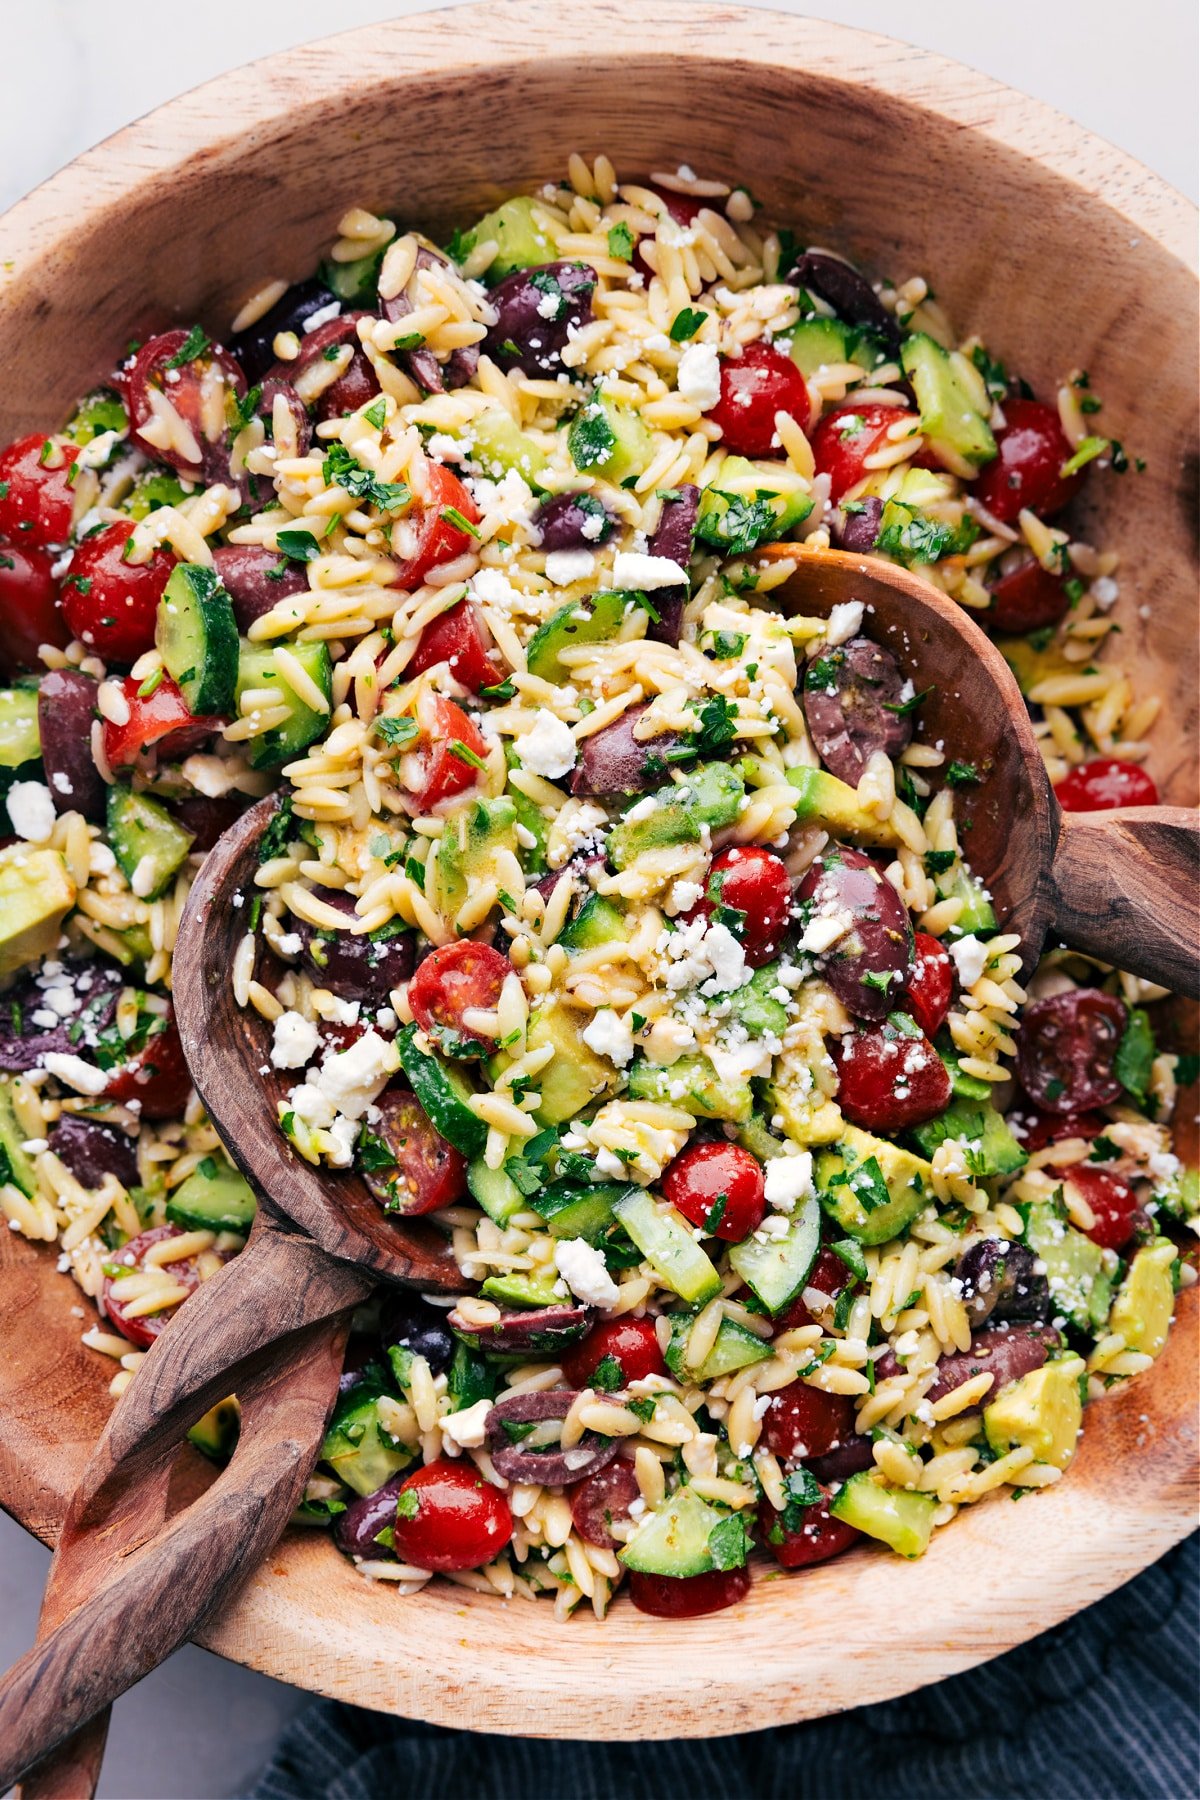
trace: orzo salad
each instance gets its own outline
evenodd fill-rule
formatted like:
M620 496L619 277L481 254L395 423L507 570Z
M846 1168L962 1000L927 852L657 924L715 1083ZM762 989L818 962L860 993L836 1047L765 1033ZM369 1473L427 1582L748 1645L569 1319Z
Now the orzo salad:
M13 1229L52 1247L99 1313L84 1342L119 1361L116 1393L186 1297L244 1243L254 1203L191 1092L171 1011L171 945L191 880L214 839L255 797L278 791L230 980L263 1022L264 1076L278 1094L281 1155L360 1174L390 1216L429 1215L473 1288L455 1302L390 1291L362 1316L302 1517L326 1526L363 1573L412 1594L437 1574L482 1591L604 1611L621 1585L643 1611L681 1617L735 1603L758 1569L799 1570L872 1538L915 1558L963 1504L1053 1486L1073 1458L1085 1405L1149 1367L1167 1339L1197 1187L1170 1144L1179 1059L1156 1045L1146 984L1057 948L1029 980L955 829L955 795L982 775L922 729L922 696L855 601L816 618L783 601L796 546L841 546L915 567L996 635L1022 686L1062 805L1090 810L1157 797L1142 764L1157 708L1109 653L1117 558L1071 535L1069 504L1083 481L1128 467L1085 370L1039 397L975 336L961 342L923 277L873 279L766 219L748 189L678 171L620 181L604 156L435 244L406 223L354 208L314 277L261 284L217 341L211 319L137 341L65 425L0 451L0 770L9 836L0 852L0 1206ZM194 1434L219 1457L238 1429L232 1398Z

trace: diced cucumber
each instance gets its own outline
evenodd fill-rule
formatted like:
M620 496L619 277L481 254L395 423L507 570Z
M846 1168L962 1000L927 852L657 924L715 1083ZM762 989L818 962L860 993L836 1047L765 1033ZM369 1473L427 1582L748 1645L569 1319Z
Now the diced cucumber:
M1186 1224L1197 1219L1200 1214L1200 1168L1181 1165L1162 1187L1156 1187L1154 1195L1163 1211L1179 1222Z
M956 1098L973 1101L990 1101L992 1093L992 1084L964 1073L961 1068L959 1058L950 1041L948 1032L943 1032L935 1046L951 1080L952 1093Z
M416 1097L436 1131L468 1159L481 1159L486 1144L487 1126L472 1110L469 1103L473 1090L461 1069L418 1047L415 1041L418 1026L411 1024L403 1028L396 1041L401 1065Z
M1074 1456L1082 1420L1082 1402L1078 1378L1085 1373L1085 1363L1079 1355L1056 1359L1008 1384L983 1410L984 1430L989 1446L999 1457L1016 1448L1033 1448L1035 1461L1064 1469Z
M134 893L142 899L153 900L160 896L189 854L194 836L176 821L162 803L148 794L134 792L127 784L115 784L107 789L107 836L114 854Z
M254 1192L241 1174L222 1158L206 1157L192 1174L171 1193L166 1205L166 1217L172 1222L191 1229L248 1233L255 1217L256 1203Z
M171 471L164 469L149 469L139 476L122 504L122 510L136 522L140 522L154 511L166 506L175 506L188 497L189 490Z
M935 1495L890 1487L876 1481L868 1469L853 1475L829 1502L829 1513L867 1535L879 1539L899 1554L911 1559L921 1556L928 1547L938 1502Z
M481 1157L468 1164L467 1182L470 1193L482 1210L498 1225L505 1226L514 1215L525 1209L527 1203L523 1194L503 1168L490 1169Z
M613 1208L615 1217L662 1281L691 1306L699 1307L721 1292L721 1280L716 1268L692 1235L692 1228L674 1208L658 1206L645 1189L625 1195Z
M239 641L231 600L213 567L181 563L173 569L158 603L154 641L166 668L179 687L192 713L197 717L232 713L238 680Z
M614 1204L632 1191L631 1186L613 1183L583 1187L555 1184L529 1197L526 1203L541 1216L551 1236L564 1239L580 1237L594 1244L600 1242L614 1222Z
M374 308L378 291L379 273L385 251L380 249L348 262L337 262L330 258L323 259L319 267L319 278L342 303L358 306L365 305Z
M497 245L496 255L486 270L485 279L492 285L516 270L540 265L555 260L555 248L545 217L535 200L526 196L516 196L484 215L469 231L458 235L452 253L460 263L479 245L490 241Z
M894 846L898 840L890 824L877 818L858 803L856 790L822 769L799 766L787 770L787 781L797 792L797 822L821 825L835 838L853 843L885 847Z
M891 1143L847 1124L836 1147L821 1152L816 1159L815 1177L821 1207L847 1235L868 1246L887 1242L907 1227L923 1209L932 1190L932 1169L928 1162Z
M14 687L0 690L0 779L40 760L41 748L38 718L37 690Z
M707 1503L689 1486L683 1486L646 1518L634 1536L619 1553L620 1560L629 1570L684 1579L713 1569L708 1537L725 1516Z
M756 970L750 982L729 996L732 1017L740 1023L751 1037L758 1037L768 1033L782 1034L787 1027L788 1015L785 1005L772 996L772 990L779 985L778 964L772 963Z
M415 1449L393 1444L380 1426L377 1408L378 1394L364 1398L353 1390L336 1407L320 1451L320 1459L328 1464L338 1478L356 1493L364 1496L373 1493L391 1477L414 1459Z
M538 486L538 479L547 467L548 458L538 444L522 430L506 410L496 407L474 415L466 426L457 434L469 452L471 463L486 475L497 479L510 470L517 470L530 486Z
M129 423L125 404L112 388L100 387L85 396L65 429L65 433L76 446L85 447L96 437L109 432L126 433Z
M688 771L678 790L685 800L693 821L714 831L735 823L745 794L745 785L739 773L727 764L718 762L698 765Z
M28 1136L18 1123L14 1106L12 1080L0 1080L0 1186L9 1181L29 1198L37 1192L38 1180L32 1157L23 1148Z
M707 1057L699 1053L681 1057L667 1068L638 1057L630 1064L628 1092L631 1098L656 1101L681 1107L695 1116L745 1123L751 1116L752 1096L749 1084L721 1080Z
M941 1115L913 1128L911 1134L926 1157L931 1158L938 1147L949 1138L963 1140L968 1169L976 1178L985 1179L1017 1172L1028 1160L1028 1155L1013 1135L1002 1115L990 1104L955 1098Z
M271 647L241 642L236 679L235 703L240 706L241 694L248 689L266 688L279 697L277 702L290 708L288 720L249 740L247 748L253 768L274 768L289 761L327 730L330 714L312 707L296 693L279 672L273 660ZM332 701L332 663L325 642L293 641L286 645L331 705Z
M799 322L782 346L805 377L812 376L819 367L843 364L850 360L849 349L852 334L850 327L833 318L817 316Z
M686 1349L694 1321L690 1314L672 1318L672 1336L664 1357L669 1369L679 1380L708 1382L768 1358L771 1354L770 1345L736 1321L727 1318L722 1320L713 1347L697 1368L690 1368L686 1361Z
M479 1291L482 1297L505 1307L540 1310L554 1304L559 1297L555 1292L555 1271L551 1268L548 1278L538 1280L526 1274L512 1273L489 1277L482 1284Z
M805 481L783 464L758 465L741 456L726 456L701 498L695 533L697 540L725 554L745 554L764 542L781 538L808 517L814 504Z
M1065 1317L1079 1329L1094 1336L1100 1332L1108 1317L1113 1285L1105 1267L1102 1248L1069 1224L1063 1203L1058 1198L1028 1206L1024 1240L1044 1265L1051 1298L1052 1318Z
M762 1161L792 1153L790 1147L772 1133L761 1116L756 1113L738 1129L737 1142Z
M983 884L960 863L946 878L935 881L936 890L941 899L961 898L965 904L952 929L955 936L994 933L997 927L996 916Z
M454 1403L453 1410L465 1410L481 1399L494 1397L497 1381L493 1367L461 1340L456 1346L447 1378L448 1391ZM390 1354L394 1359L398 1347L393 1347Z
M568 448L576 468L582 472L599 474L614 485L620 485L632 476L640 475L649 464L653 451L653 437L639 415L630 408L597 393L577 414L568 431Z
M605 641L614 637L623 622L628 603L627 595L621 591L607 590L588 599L568 602L551 615L534 633L527 648L527 667L530 674L552 682L564 682L569 679L569 671L559 662L560 651L580 645Z
M729 1254L730 1265L772 1315L782 1312L803 1288L820 1249L820 1207L814 1196L799 1204L789 1221L787 1235L761 1243L750 1237L733 1246Z
M906 338L901 351L901 364L912 385L919 408L921 428L932 448L943 453L958 473L968 477L997 455L996 443L985 416L980 412L968 378L944 348L925 333L912 333Z
M593 892L584 902L576 918L565 926L557 941L570 951L581 951L595 948L605 943L628 940L629 932L626 917L622 909L612 901Z
M187 1433L188 1440L212 1460L223 1463L229 1460L237 1443L240 1426L240 1406L236 1396L230 1396L215 1404Z

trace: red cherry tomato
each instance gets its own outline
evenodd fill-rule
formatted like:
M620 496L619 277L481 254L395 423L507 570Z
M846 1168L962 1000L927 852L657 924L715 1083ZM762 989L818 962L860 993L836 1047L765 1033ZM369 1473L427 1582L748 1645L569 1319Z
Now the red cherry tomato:
M78 450L70 440L40 431L15 441L0 452L0 536L26 550L64 544L69 536L73 517Z
M158 603L177 559L171 552L159 548L145 564L125 560L133 540L131 523L119 520L84 540L75 552L70 570L63 582L62 607L73 634L108 662L131 663L154 645Z
M1058 512L1069 502L1081 484L1081 474L1063 478L1061 468L1072 457L1072 448L1062 430L1057 409L1037 401L1017 398L1004 401L1005 425L996 435L998 456L984 468L974 483L975 496L997 520L1012 525L1021 510L1027 508L1046 517Z
M690 923L700 916L711 918L721 907L744 913L741 923L731 928L741 942L746 962L752 967L761 967L778 955L790 921L792 898L792 881L781 858L770 851L759 847L736 847L719 853L713 860L706 885L705 898L689 911L683 922Z
M417 536L412 554L400 564L392 583L394 587L411 590L421 585L431 568L455 559L469 548L475 539L445 515L452 509L474 526L482 517L468 490L451 470L432 460L427 462L428 497L412 522Z
M122 1277L105 1277L102 1290L103 1309L108 1319L125 1338L139 1348L148 1348L174 1316L182 1302L162 1311L138 1317L129 1317L122 1302L113 1296L113 1286ZM141 1268L143 1256L156 1244L183 1235L180 1227L168 1223L146 1231L112 1254L109 1262L132 1272ZM199 1284L195 1257L189 1257L169 1265L171 1278L192 1292Z
M915 416L898 407L874 403L861 405L848 401L839 405L821 419L812 436L812 446L816 473L830 476L830 498L834 503L871 473L864 466L867 458L883 445L888 429L904 418L911 419L915 429L917 422Z
M455 796L475 784L479 771L469 756L485 759L488 748L478 728L467 714L454 702L439 696L429 696L425 715L420 721L422 728L420 749L405 759L406 775L411 764L413 778L409 784L418 811L426 811L443 800ZM470 753L463 757L457 745Z
M190 712L180 690L171 678L164 675L152 692L144 696L139 693L140 684L132 677L124 677L122 690L129 716L125 723L118 725L108 718L103 722L105 755L112 769L132 766L143 751L155 748L161 761L177 761L190 754L221 728L222 721L215 717L197 717Z
M832 1054L839 1073L838 1104L850 1122L872 1131L898 1131L917 1125L946 1110L952 1096L950 1076L936 1050L923 1034L905 1035L889 1022L879 1026L862 1028L832 1043Z
M822 1490L821 1500L804 1509L803 1522L798 1530L789 1530L784 1526L783 1517L764 1496L758 1507L759 1539L782 1567L788 1570L815 1565L838 1555L850 1548L859 1535L854 1527L830 1515L827 1490Z
M1098 1114L1086 1113L1059 1115L1037 1112L1032 1117L1032 1121L1020 1136L1023 1148L1031 1154L1045 1148L1050 1144L1077 1137L1090 1141L1103 1132L1105 1122Z
M512 1516L506 1496L482 1477L473 1464L442 1458L415 1471L400 1487L394 1531L394 1550L401 1561L438 1572L453 1572L491 1563L512 1537Z
M852 1272L832 1249L823 1247L805 1281L804 1288L815 1290L834 1299L847 1289L854 1289L860 1284ZM801 1295L794 1299L777 1321L777 1331L785 1331L817 1323Z
M1094 1242L1104 1248L1120 1250L1128 1243L1133 1232L1138 1202L1133 1189L1124 1178L1107 1171L1077 1164L1061 1169L1050 1168L1048 1172L1055 1180L1067 1182L1074 1186L1090 1208L1094 1216L1094 1224L1086 1229L1086 1235Z
M464 599L427 625L405 672L405 678L415 676L439 663L447 663L455 680L471 692L478 693L481 688L499 683L504 674L490 659L490 645L479 609L472 600Z
M789 1461L821 1456L838 1447L853 1434L855 1413L853 1401L849 1396L829 1393L798 1380L773 1394L763 1422L764 1441L773 1453Z
M642 1612L664 1618L691 1618L722 1610L741 1601L749 1591L751 1583L750 1570L744 1567L723 1571L714 1571L689 1577L679 1578L630 1571L629 1592L633 1605Z
M106 1098L123 1104L138 1103L143 1119L172 1118L182 1113L191 1091L191 1079L184 1056L172 1009L165 1016L165 1028L149 1038L143 1049L113 1073L104 1092Z
M463 1013L471 1009L492 1010L496 1006L505 977L511 972L511 965L501 953L486 944L465 940L433 950L418 967L408 987L408 1001L417 1024L439 1045L461 1054L465 1047L494 1048L486 1036L464 1023Z
M726 1241L739 1242L760 1226L765 1210L763 1169L757 1158L740 1146L725 1142L698 1143L684 1150L665 1171L661 1184L666 1199L691 1223Z
M1127 806L1147 806L1159 804L1159 793L1153 779L1138 765L1113 758L1098 758L1073 768L1055 787L1055 794L1064 810L1071 812L1104 811Z
M199 355L180 362L194 334L179 328L149 338L122 371L133 441L154 461L168 463L190 480L229 480L231 437L238 422L235 403L247 393L246 379L234 358L218 347L207 343ZM152 394L161 395L189 429L199 453L198 461L192 446L158 445L141 434L155 415Z
M991 606L981 617L983 623L992 629L1011 634L1023 634L1059 623L1069 609L1069 599L1062 581L1044 570L1038 562L1031 559L997 581L991 590Z
M727 450L752 458L769 457L780 452L774 418L781 411L797 420L803 430L807 428L811 404L804 378L789 356L760 340L745 347L739 359L722 359L720 367L720 398L706 416L720 428Z
M466 1159L436 1131L414 1094L406 1090L389 1088L379 1101L383 1117L377 1132L394 1156L394 1168L369 1174L366 1180L391 1215L417 1216L456 1204L467 1195Z
M618 1365L621 1388L652 1374L663 1375L667 1372L653 1320L646 1318L621 1317L600 1323L560 1358L564 1374L572 1387L581 1388L590 1385L601 1363L610 1357Z
M914 956L905 980L904 1003L927 1037L933 1039L946 1020L953 991L954 969L948 951L939 940L926 933L918 931L914 933Z
M617 1544L610 1531L611 1523L628 1519L630 1506L639 1497L640 1489L631 1462L619 1458L570 1488L569 1497L572 1519L576 1529L586 1541L601 1548L614 1549Z
M1043 1111L1068 1115L1115 1103L1123 1091L1114 1067L1117 1052L1128 1023L1128 1010L1120 999L1095 989L1077 989L1045 997L1026 1009L1018 1034L1018 1075L1027 1095Z
M52 574L53 559L45 550L14 544L0 544L0 678L41 669L39 650L42 643L65 649L71 635L61 608L59 586Z

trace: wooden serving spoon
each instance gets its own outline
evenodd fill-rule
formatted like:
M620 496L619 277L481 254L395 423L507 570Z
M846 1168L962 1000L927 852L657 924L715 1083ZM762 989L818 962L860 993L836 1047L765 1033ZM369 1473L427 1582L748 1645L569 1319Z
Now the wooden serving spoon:
M311 1168L280 1136L266 1021L235 1003L229 976L246 921L235 896L253 893L258 842L278 801L272 796L249 810L206 858L183 917L175 953L174 1003L193 1080L232 1158L264 1197L247 1249L196 1293L157 1343L115 1412L75 1496L52 1572L46 1614L58 1621L0 1688L0 1786L78 1729L192 1632L282 1531L311 1467L333 1396L348 1309L369 1290L371 1276L447 1293L464 1288L444 1240L422 1221L394 1224L355 1173ZM1035 963L1048 932L1078 949L1186 994L1198 991L1196 949L1200 933L1200 818L1185 809L1157 807L1065 816L1054 800L1020 691L997 649L961 609L911 573L852 555L777 545L770 553L796 562L795 574L771 594L772 605L825 617L837 603L863 602L863 633L892 650L924 699L918 740L944 743L948 758L973 765L981 778L956 792L956 817L971 865L988 887L1001 924L1021 934L1026 968ZM232 1462L197 1503L164 1523L167 1477L182 1435L207 1408L233 1390L243 1398L243 1436ZM38 1786L41 1797L90 1791L99 1750L86 1736L72 1767L84 1784Z

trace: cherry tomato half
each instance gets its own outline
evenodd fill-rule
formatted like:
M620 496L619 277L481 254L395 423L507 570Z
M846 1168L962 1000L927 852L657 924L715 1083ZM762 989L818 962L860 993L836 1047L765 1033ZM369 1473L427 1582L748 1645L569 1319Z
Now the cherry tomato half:
M102 1289L103 1309L108 1319L125 1338L139 1348L148 1348L174 1316L182 1302L161 1311L140 1316L129 1317L123 1303L113 1295L114 1284L123 1277L106 1277ZM181 1228L169 1222L146 1231L112 1254L110 1262L132 1273L142 1268L144 1255L156 1244L183 1235ZM199 1284L195 1258L191 1257L169 1264L171 1278L192 1292Z
M854 1527L830 1515L828 1508L828 1491L823 1489L821 1499L803 1510L803 1521L798 1530L785 1528L782 1516L764 1496L758 1507L758 1539L784 1569L790 1569L811 1566L832 1558L849 1549L860 1534Z
M1120 1250L1127 1244L1133 1233L1138 1202L1133 1189L1125 1179L1108 1171L1077 1164L1061 1169L1050 1168L1047 1172L1055 1179L1073 1186L1091 1209L1095 1223L1086 1229L1086 1235L1103 1248Z
M39 432L19 439L0 452L0 537L28 549L65 544L71 529L75 498L73 489L77 466L78 447L63 437Z
M838 1105L851 1122L871 1131L898 1131L917 1125L946 1110L952 1096L951 1079L935 1048L923 1034L906 1035L890 1023L860 1029L832 1042L831 1049L839 1077Z
M712 917L720 907L744 914L740 923L731 927L741 943L747 964L757 969L778 955L790 921L792 900L792 881L781 858L767 849L753 847L734 847L718 854L713 860L706 885L705 897L684 917L687 924L701 916Z
M38 649L45 643L64 650L71 635L61 608L59 586L52 573L53 558L44 550L15 544L0 544L0 679L42 668Z
M692 1618L724 1609L741 1601L750 1590L751 1578L748 1566L679 1578L630 1571L629 1592L633 1605L642 1612L664 1618Z
M169 464L190 480L230 481L230 445L238 419L235 405L247 392L246 378L234 358L193 331L176 328L148 339L121 372L133 439L152 460ZM180 441L177 433L158 444L142 434L148 427L158 436L151 422L164 401L182 421L193 442ZM190 357L187 350L201 341L199 353Z
M154 645L158 604L177 559L170 551L157 548L146 563L125 560L133 540L131 523L118 520L80 543L63 584L62 607L73 634L107 662L132 663Z
M438 1046L460 1055L466 1050L494 1047L484 1034L465 1023L463 1014L471 1009L494 1010L504 981L512 966L502 954L486 944L465 940L435 949L420 963L408 987L408 999L415 1020Z
M391 1167L363 1170L366 1183L391 1215L416 1216L456 1204L467 1195L466 1159L437 1132L414 1094L401 1087L389 1087L378 1101L380 1117L374 1128L377 1136L395 1158Z
M763 1432L766 1445L775 1454L789 1461L821 1456L838 1447L854 1433L855 1405L849 1396L829 1393L798 1380L773 1394L763 1421Z
M420 717L421 741L419 749L406 755L402 765L403 777L418 811L424 811L474 785L480 772L472 757L482 760L486 757L487 745L473 720L454 702L439 696L428 695L423 698Z
M128 712L126 723L118 724L108 718L103 722L105 755L112 769L133 766L142 752L154 748L162 761L177 761L192 753L221 728L222 721L215 717L197 717L191 713L178 687L170 677L164 675L148 695L140 694L141 684L130 676L122 680L122 692Z
M898 407L875 403L860 405L848 401L836 407L821 419L812 436L812 449L817 474L829 475L830 497L834 503L871 473L864 465L867 458L883 445L888 430L903 419L911 419L915 431L918 422L915 416Z
M858 1288L858 1279L837 1254L830 1247L823 1247L807 1276L801 1295L794 1299L777 1321L777 1331L790 1330L818 1323L803 1299L803 1292L812 1289L834 1300L847 1289Z
M1021 1083L1031 1100L1045 1112L1075 1114L1115 1102L1123 1091L1114 1070L1116 1054L1128 1023L1128 1011L1122 1001L1099 990L1082 988L1049 996L1027 1007L1019 1030L1017 1066Z
M513 1524L509 1504L503 1493L485 1480L472 1463L441 1458L415 1471L402 1485L398 1493L394 1535L395 1554L401 1561L437 1572L453 1572L491 1563L512 1537Z
M653 1321L648 1318L621 1317L599 1323L560 1358L564 1374L571 1386L578 1389L591 1384L601 1363L610 1358L617 1366L621 1388L652 1374L665 1375L667 1371Z
M1147 806L1159 804L1159 792L1153 780L1139 765L1113 758L1097 758L1073 768L1055 787L1055 794L1064 810L1071 812L1105 811L1127 806Z
M904 1003L928 1039L934 1038L946 1020L953 991L954 973L952 961L944 945L930 934L918 931L914 935L914 956L905 980Z
M490 642L478 607L473 601L464 598L429 624L423 632L414 654L405 670L405 678L416 676L439 663L447 663L455 680L471 692L478 693L481 688L499 683L504 673L490 660Z
M141 1116L147 1119L170 1118L182 1113L191 1091L191 1078L184 1057L172 1008L166 1013L164 1029L151 1036L143 1048L112 1075L104 1092L106 1098L126 1105L135 1102L140 1106Z
M757 1158L739 1145L724 1142L698 1143L684 1150L669 1166L661 1179L664 1196L689 1222L726 1241L739 1242L760 1226L765 1212L765 1182L763 1169Z
M1031 1154L1045 1148L1050 1144L1077 1137L1090 1141L1104 1131L1105 1122L1098 1114L1088 1113L1061 1115L1036 1112L1022 1135L1018 1130L1023 1148Z
M760 340L745 347L739 359L722 359L720 367L720 397L706 416L719 427L726 447L732 453L754 458L771 456L780 450L775 425L776 414L782 412L796 419L802 429L807 429L811 403L804 379L791 357Z
M1024 508L1048 517L1063 509L1081 485L1081 474L1063 478L1061 468L1072 457L1072 447L1064 435L1056 408L1034 400L1015 398L1004 401L1005 426L996 433L997 457L981 471L974 484L974 495L997 520L1011 525Z
M1062 581L1042 568L1036 560L1031 559L997 581L991 590L992 599L988 610L980 616L983 623L992 629L1011 634L1023 634L1057 624L1069 610L1069 599Z
M426 463L428 495L416 517L409 521L416 533L415 546L410 556L400 564L391 584L395 587L411 590L421 585L432 568L455 559L469 548L474 540L471 533L461 528L448 514L455 511L471 525L479 524L481 515L469 491L449 468L431 460Z

